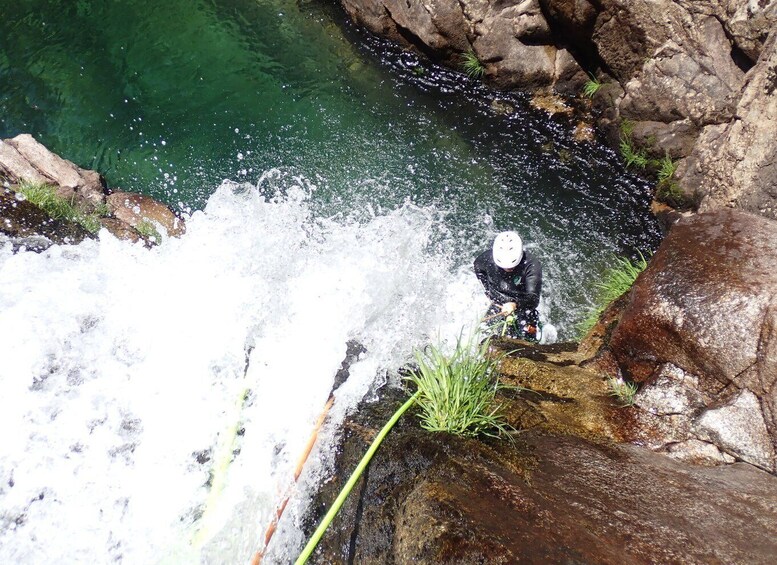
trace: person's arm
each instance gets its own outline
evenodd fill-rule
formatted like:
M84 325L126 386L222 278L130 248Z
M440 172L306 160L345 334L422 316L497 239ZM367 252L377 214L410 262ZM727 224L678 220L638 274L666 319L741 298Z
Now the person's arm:
M504 303L514 301L513 298L502 293L498 289L494 288L489 279L488 274L490 263L490 257L491 251L488 250L481 253L474 261L474 269L476 276L483 286L486 296L493 302L500 306Z
M540 262L532 256L527 253L526 255L527 263L524 275L524 280L525 294L522 300L524 307L528 309L536 309L539 303L542 286L542 270Z

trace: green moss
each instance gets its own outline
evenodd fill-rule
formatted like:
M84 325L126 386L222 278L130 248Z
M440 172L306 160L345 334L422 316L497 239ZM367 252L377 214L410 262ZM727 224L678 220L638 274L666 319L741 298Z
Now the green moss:
M633 133L635 127L635 123L631 120L627 119L621 119L620 125L621 137L624 138L630 139Z
M32 203L36 205L54 219L75 222L91 233L96 233L100 228L99 219L101 215L102 207L93 213L86 214L77 209L73 201L58 195L55 187L49 184L21 181L16 190ZM107 206L105 210L107 214Z
M153 241L158 244L162 242L162 238L154 223L146 219L142 219L135 227L135 230L141 235L147 239Z

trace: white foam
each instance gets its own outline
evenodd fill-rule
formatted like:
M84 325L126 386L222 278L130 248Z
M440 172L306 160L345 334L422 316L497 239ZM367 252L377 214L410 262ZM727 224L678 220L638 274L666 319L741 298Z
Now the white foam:
M349 340L358 340L367 350L352 368L350 380L339 390L333 415L340 417L361 398L381 375L405 362L414 348L437 336L456 336L483 308L480 286L468 268L455 269L450 257L429 251L429 242L443 229L434 211L408 205L363 221L317 219L312 216L305 182L282 183L285 196L269 199L250 186L225 183L213 194L205 210L189 217L186 234L149 251L101 232L99 240L68 247L55 246L41 254L0 251L0 424L0 563L105 563L121 558L124 563L193 562L246 562L258 546L266 524L329 393ZM208 499L210 473L219 450L238 448L219 496ZM289 522L273 559L286 562L300 540ZM208 527L197 538L204 508ZM246 429L233 443L230 434L235 427ZM246 350L252 353L245 373Z

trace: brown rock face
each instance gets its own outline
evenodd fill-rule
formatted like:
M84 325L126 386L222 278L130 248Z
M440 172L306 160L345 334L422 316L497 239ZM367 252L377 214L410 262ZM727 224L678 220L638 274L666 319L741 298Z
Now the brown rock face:
M552 38L551 31L538 0L495 2L487 0L442 0L430 1L380 0L342 0L343 7L355 21L374 32L405 45L413 47L435 59L441 60L454 67L460 67L462 53L472 49L486 69L486 76L501 88L554 86L561 90L572 91L579 88L587 78L569 52Z
M652 439L656 447L696 439L713 443L722 452L775 472L775 446L777 442L777 231L777 223L740 211L725 209L682 220L675 224L644 272L633 286L629 303L611 337L609 348L626 376L645 384L642 395L647 414L667 416L661 422L662 430ZM655 397L656 382L660 379L667 381L660 388L679 387L670 396L675 403L681 397L691 400L681 402L678 409L664 409Z
M362 480L346 502L310 562L317 563L418 563L422 564L529 563L760 563L770 563L777 548L774 508L777 503L777 478L745 464L713 468L697 467L630 445L599 445L571 436L555 436L533 430L518 435L516 442L467 440L420 431L409 412L389 435ZM322 512L335 495L362 453L372 430L368 413L383 411L382 407L362 407L356 421L348 425L338 466L344 472L325 485L320 508ZM378 416L373 427L380 427L387 415Z
M680 182L686 192L697 192L703 196L699 210L708 210L726 206L732 206L777 219L777 36L773 33L756 66L748 73L745 87L736 109L737 119L724 125L710 126L704 129L690 156L679 171Z

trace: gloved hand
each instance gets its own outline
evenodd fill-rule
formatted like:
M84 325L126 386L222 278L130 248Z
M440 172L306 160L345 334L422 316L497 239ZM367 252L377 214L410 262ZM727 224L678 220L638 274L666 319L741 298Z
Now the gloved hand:
M516 311L517 305L515 302L507 302L501 306L501 313L505 315L507 315L511 314Z

